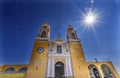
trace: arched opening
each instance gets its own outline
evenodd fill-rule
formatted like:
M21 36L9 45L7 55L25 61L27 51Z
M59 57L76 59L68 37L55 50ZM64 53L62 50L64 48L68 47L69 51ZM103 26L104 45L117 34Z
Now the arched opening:
M74 30L72 28L68 28L69 32L70 31Z
M67 34L67 39L69 39L68 35Z
M63 63L59 61L59 63L58 61L55 65L55 78L65 78L64 69L64 64Z
M103 64L102 66L101 64L102 73L103 71L104 78L114 78L114 77L110 69L107 65Z
M89 65L88 70L89 68L90 78L101 78L98 70L95 65L91 65L93 64Z
M44 30L45 29L48 27L44 26Z
M72 33L72 39L75 39L75 35L76 34Z
M27 70L27 68L22 68L17 71L19 72L26 72Z
M45 38L46 36L46 31L43 31L41 35L42 38Z
M11 67L12 68L8 68L3 72L15 72L15 69Z

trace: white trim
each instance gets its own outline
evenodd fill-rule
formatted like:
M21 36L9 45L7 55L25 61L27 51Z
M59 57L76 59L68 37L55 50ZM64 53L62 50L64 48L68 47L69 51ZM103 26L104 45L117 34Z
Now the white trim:
M69 72L68 69L68 65L69 67L68 62L68 58L66 58L66 72L67 70L66 76L70 75L67 73Z
M70 58L69 59L69 66L70 74L68 75L73 76L72 71L72 67L71 63L72 65Z
M48 59L48 63L47 72L47 77L51 76L50 75L50 59Z
M54 77L54 70L55 72L54 67L55 67L54 64L54 58L52 58L52 77Z
M48 56L56 57L60 56L58 57L69 57L71 55L67 54L48 54Z
M67 76L73 76L72 65L70 53L69 47L69 43L59 42L55 41L57 42L52 42L54 43L50 42L49 45L48 59L47 72L46 73L47 75L45 76L54 78L55 76L55 60L54 62L55 58L58 58L56 57L63 59L61 58L65 59L64 66L64 75ZM61 44L62 49L62 53L60 54L57 53L57 45L60 44ZM51 52L50 50L52 47L53 51ZM66 49L68 49L68 52L66 52Z

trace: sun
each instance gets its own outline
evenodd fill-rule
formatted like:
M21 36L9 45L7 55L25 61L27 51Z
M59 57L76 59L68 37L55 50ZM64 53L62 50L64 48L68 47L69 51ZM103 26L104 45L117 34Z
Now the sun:
M100 22L98 20L99 15L98 17L98 13L95 13L91 11L89 11L85 14L86 13L83 13L82 18L82 25L89 27L91 27L92 25L92 27L96 25L96 23Z
M93 13L89 12L91 13L88 13L85 17L84 22L87 24L91 24L95 23L96 17Z

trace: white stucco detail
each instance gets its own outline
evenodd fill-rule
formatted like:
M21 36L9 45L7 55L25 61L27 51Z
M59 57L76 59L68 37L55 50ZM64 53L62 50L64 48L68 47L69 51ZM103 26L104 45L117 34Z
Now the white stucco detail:
M68 67L69 65L68 64L67 57L66 60L66 64L67 66L68 65L67 67L66 65L66 72L67 71L66 75L68 76L68 71L69 73L68 68Z
M72 69L72 64L70 58L69 59L68 63L69 61L69 68L70 74L68 75L73 76Z
M55 72L54 67L55 67L54 64L54 58L52 58L52 72L51 70L52 74L52 77L54 77L54 70Z
M50 75L50 59L48 59L47 70L47 77L51 76Z
M64 59L64 73L65 77L68 76L73 76L72 72L73 74L72 67L71 63L72 65L71 61L71 57L69 47L69 43L66 43L62 41L61 42L57 41L53 41L55 42L50 42L49 45L48 59L47 72L47 77L55 77L55 63L57 62L56 59L59 61L62 61L60 60ZM57 51L57 46L61 46L62 48L62 53L58 54Z

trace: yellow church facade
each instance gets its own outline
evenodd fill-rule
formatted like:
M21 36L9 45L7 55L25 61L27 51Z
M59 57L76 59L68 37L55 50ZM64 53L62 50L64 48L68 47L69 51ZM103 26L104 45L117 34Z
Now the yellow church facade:
M82 45L78 37L76 32L72 26L70 25L69 24L66 30L66 36L67 40L66 42L60 39L60 35L58 35L58 38L54 41L50 41L50 25L46 23L41 26L39 35L35 38L35 40L33 48L31 57L28 65L1 65L0 68L0 78L120 78L120 77L113 65L112 62L98 62L100 61L92 62L88 62L86 61L82 46Z

